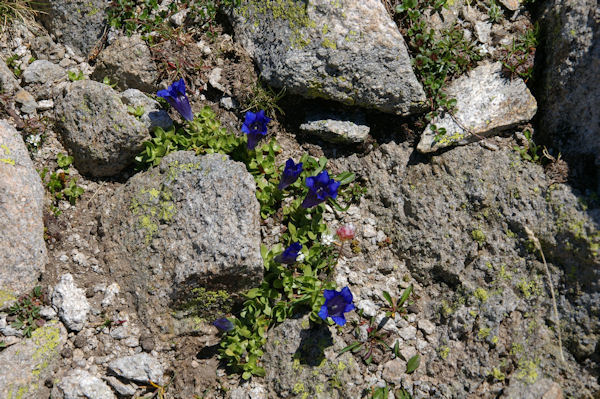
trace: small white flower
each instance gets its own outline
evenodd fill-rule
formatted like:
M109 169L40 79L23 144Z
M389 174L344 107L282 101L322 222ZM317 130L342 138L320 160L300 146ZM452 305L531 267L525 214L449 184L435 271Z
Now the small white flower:
M35 134L37 135L32 135L28 136L26 140L27 142L28 143L36 147L38 146L41 140L41 135L39 134Z
M306 256L302 253L299 253L296 259L296 262L300 262L299 263L304 261L305 257Z
M321 243L326 246L327 246L331 245L334 241L334 238L332 234L323 234L321 239Z

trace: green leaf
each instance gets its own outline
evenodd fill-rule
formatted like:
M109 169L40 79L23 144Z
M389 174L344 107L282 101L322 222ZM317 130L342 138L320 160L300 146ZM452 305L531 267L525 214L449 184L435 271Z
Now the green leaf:
M382 294L386 300L389 304L390 306L394 306L394 304L390 295L387 291L384 290L382 293Z
M260 289L258 288L252 288L247 292L245 296L250 299L256 298L260 293Z
M398 307L402 306L407 300L412 292L413 290L413 286L412 283L409 287L404 290L400 299L398 302Z
M407 362L406 371L407 375L412 373L419 367L420 363L420 357L419 355L415 355Z
M339 353L340 355L344 353L349 351L353 351L353 353L356 348L360 348L363 344L360 342L355 342L351 344L342 349Z

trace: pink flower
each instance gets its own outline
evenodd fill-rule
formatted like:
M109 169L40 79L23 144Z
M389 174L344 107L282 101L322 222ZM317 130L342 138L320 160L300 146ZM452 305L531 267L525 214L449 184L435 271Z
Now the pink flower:
M355 227L354 225L350 223L342 226L337 229L336 233L340 240L343 241L351 240L354 238L355 234Z

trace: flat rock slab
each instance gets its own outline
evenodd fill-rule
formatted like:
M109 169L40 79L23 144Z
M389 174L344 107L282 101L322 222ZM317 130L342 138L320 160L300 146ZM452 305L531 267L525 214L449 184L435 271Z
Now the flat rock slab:
M103 211L102 222L107 250L106 261L124 291L133 290L138 297L140 317L158 328L167 329L170 321L168 309L177 302L192 300L195 289L224 290L229 293L237 293L257 286L262 281L263 267L260 249L259 205L255 195L255 182L242 163L232 161L221 153L197 156L192 152L175 152L164 158L159 166L133 176L124 187L116 192ZM157 321L164 314L165 320Z
M406 115L422 111L425 94L422 87L415 77L403 38L379 0L338 0L278 1L246 0L234 12L233 20L236 37L255 60L263 78L273 87L286 87L289 93L301 95L308 98L322 98L334 100L347 104L377 109L384 112Z
M43 237L44 230L43 219L43 211L44 189L20 134L5 121L0 121L0 248L0 309L4 302L22 294L28 293L37 283L47 261L46 247Z
M147 127L134 116L129 114L118 93L105 84L89 80L79 80L66 86L61 97L56 102L56 109L57 123L65 145L74 159L74 164L80 173L95 176L113 176L134 162L134 158L142 150L142 143L150 138Z
M319 137L326 141L337 143L361 143L366 140L370 132L370 128L366 123L363 115L337 114L313 113L308 115L306 121L300 125L300 130L306 133L314 135Z
M111 371L118 376L142 384L148 384L150 381L161 386L164 382L163 379L164 367L158 359L146 353L140 353L135 355L122 357L110 362L108 366Z
M417 150L423 153L435 152L440 149L455 145L464 145L493 135L499 132L529 121L533 118L537 110L537 102L521 78L511 79L502 75L502 66L500 62L481 65L452 82L446 91L449 97L457 100L455 111L451 114L445 113L434 118L422 134ZM437 138L433 126L439 129L446 129L446 133Z
M45 383L46 379L52 377L60 359L60 352L67 339L67 332L61 324L56 321L52 321L34 331L31 337L7 348L0 352L0 377L0 399L38 399L44 397L49 397Z

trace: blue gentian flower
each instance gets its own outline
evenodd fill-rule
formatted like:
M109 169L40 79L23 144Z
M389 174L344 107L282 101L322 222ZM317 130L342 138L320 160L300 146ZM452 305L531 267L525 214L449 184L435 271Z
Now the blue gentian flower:
M353 302L353 296L348 287L344 287L339 293L335 290L324 290L325 303L321 308L318 314L325 321L329 316L337 324L341 326L345 325L346 321L344 313L349 312L355 309Z
M192 121L194 117L192 111L187 95L185 93L186 89L184 80L180 79L169 86L167 90L159 90L156 95L163 98L182 115L182 117L188 121Z
M303 169L303 165L300 161L297 165L291 158L286 161L286 163L280 182L278 186L279 190L282 190L292 184L297 180L301 173Z
M248 138L247 148L251 150L255 148L261 138L266 135L267 131L267 124L272 120L265 116L265 111L260 109L257 113L249 112L251 111L246 112L245 116L245 120L242 126L242 132L246 134Z
M225 332L230 331L234 329L234 325L229 319L224 317L225 318L220 318L211 323L221 331Z
M309 208L325 201L329 197L333 199L337 198L337 191L341 183L329 178L328 172L324 170L316 176L308 177L306 180L306 185L309 189L307 196L301 204L303 208Z
M298 256L302 248L302 244L298 242L295 242L285 249L283 253L277 256L274 260L279 263L287 264L291 264L295 263Z

